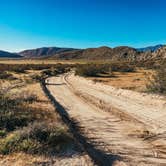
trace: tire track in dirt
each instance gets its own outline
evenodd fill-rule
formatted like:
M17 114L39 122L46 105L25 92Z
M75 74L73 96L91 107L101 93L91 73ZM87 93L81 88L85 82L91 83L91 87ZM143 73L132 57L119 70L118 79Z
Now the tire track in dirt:
M95 96L93 101L89 99L87 94L92 91L89 89L85 91L87 96L84 96L84 100L81 96L80 89L85 90L79 82L77 86L73 85L73 81L68 80L67 76L71 75L64 76L50 78L47 80L48 84L47 87L51 93L55 98L64 108L71 118L78 122L82 134L86 136L90 142L92 144L99 149L103 150L107 154L111 154L118 155L122 157L124 162L128 165L165 165L166 161L164 157L158 154L158 152L155 148L152 143L144 140L144 136L147 135L145 128L142 123L136 121L130 120L130 115L127 119L123 118L123 114L121 118L115 114L107 113L109 112L104 112L105 108L98 106L94 101L96 100ZM78 90L80 94L79 95L74 91ZM98 92L96 89L96 95ZM75 90L71 89L74 88Z
M146 125L147 126L149 126L149 130L154 132L158 134L164 132L166 127L166 121L164 120L166 117L166 101L161 100L157 100L160 102L155 105L152 103L157 101L155 100L151 98L149 99L145 98L144 101L138 100L135 96L139 94L129 91L128 92L127 90L128 94L122 95L122 93L127 91L125 90L121 90L121 93L115 93L116 89L115 88L113 92L111 87L103 85L99 83L95 84L90 82L90 83L84 79L79 77L75 77L74 75L69 73L65 76L65 80L68 84L70 81L70 86L74 87L73 89L84 96L86 92L89 96L92 96L97 99L97 98L103 103L108 106L116 108L121 110L125 113L140 121ZM140 96L143 100L143 96L140 95ZM133 96L133 98L129 97L127 96Z

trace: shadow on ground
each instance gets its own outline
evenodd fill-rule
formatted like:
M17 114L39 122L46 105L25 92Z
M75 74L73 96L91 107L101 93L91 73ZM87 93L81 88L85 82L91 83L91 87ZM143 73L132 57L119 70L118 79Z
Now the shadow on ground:
M45 93L49 98L53 104L60 115L62 119L67 125L74 136L79 143L83 146L85 150L92 159L96 165L103 166L110 166L114 164L114 162L118 160L122 160L122 158L120 156L111 154L107 154L107 153L99 149L98 150L94 144L87 138L83 135L81 133L79 126L79 124L74 121L74 120L70 118L69 114L68 114L63 106L56 101L56 99L55 99L47 88L46 85L51 85L49 84L45 84L45 83L43 80L41 83L43 89ZM55 85L57 84L52 84Z

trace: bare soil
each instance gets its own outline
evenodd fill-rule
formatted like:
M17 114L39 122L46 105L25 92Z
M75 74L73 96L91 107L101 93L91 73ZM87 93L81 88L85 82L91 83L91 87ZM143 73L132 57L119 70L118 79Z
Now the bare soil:
M166 114L166 101L164 97L142 93L135 92L128 90L124 90L100 83L95 83L92 81L76 76L72 72L58 77L51 77L46 80L47 87L55 98L65 109L71 118L73 118L79 125L83 134L98 148L111 155L116 155L121 158L121 162L115 160L114 165L129 165L134 166L139 165L143 166L146 165L150 166L152 165L159 166L166 165L166 120L165 122Z

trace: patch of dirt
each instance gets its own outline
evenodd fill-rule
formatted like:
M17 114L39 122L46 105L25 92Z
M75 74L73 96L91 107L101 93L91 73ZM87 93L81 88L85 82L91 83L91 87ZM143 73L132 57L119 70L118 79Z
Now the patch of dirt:
M117 155L122 157L123 164L132 165L164 165L166 164L166 155L162 152L163 148L158 148L153 141L149 141L148 138L154 135L163 133L166 129L166 123L164 120L166 108L165 105L165 101L163 97L156 96L138 93L127 90L117 89L111 86L100 84L102 83L95 83L74 75L72 72L71 73L57 77L47 78L47 87L55 98L65 109L71 118L78 122L79 126L81 129L82 134L89 138L90 142L98 148L111 155ZM162 140L162 144L162 146L166 146L166 141ZM120 161L115 161L115 163Z

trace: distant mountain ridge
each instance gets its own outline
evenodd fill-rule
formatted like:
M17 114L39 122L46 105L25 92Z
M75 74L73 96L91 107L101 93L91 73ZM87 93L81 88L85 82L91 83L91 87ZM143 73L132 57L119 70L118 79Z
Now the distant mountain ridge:
M139 51L145 52L149 51L147 52L152 52L156 51L160 48L164 46L165 45L160 45L162 44L158 45L152 46L141 48L136 49Z
M24 58L28 59L35 58L62 60L72 60L76 59L95 60L126 60L133 61L138 60L136 61L143 60L148 60L158 58L166 58L166 46L162 45L158 45L154 46L138 49L126 46L121 46L113 48L112 48L105 46L100 47L96 48L79 49L69 48L49 47L45 47L21 51L20 53L11 53L3 51L0 51L0 57L5 58Z
M95 48L91 48L79 50L66 52L61 53L57 54L56 54L52 56L47 57L47 58L52 59L61 59L65 60L76 59L82 59L93 60L97 60L102 59L100 60L109 59L113 59L111 60L120 59L127 59L137 55L138 51L136 49L129 47L124 46L112 48L104 46L103 47Z
M25 50L21 52L18 53L24 57L38 57L49 56L54 55L59 53L64 52L75 50L78 50L76 49L71 48L67 48L51 47L44 47L40 48L28 50Z
M49 59L53 59L70 60L77 59L96 60L121 60L138 61L156 59L160 58L160 59L164 58L165 60L166 56L166 46L162 45L158 45L147 49L147 51L141 51L137 49L131 47L125 46L121 46L113 48L108 47L104 46L103 47L93 48L81 49L63 52L60 52L53 55L50 55L43 58ZM150 52L149 50L150 48Z
M20 55L16 53L12 53L5 51L0 50L0 58L21 58L21 55Z

